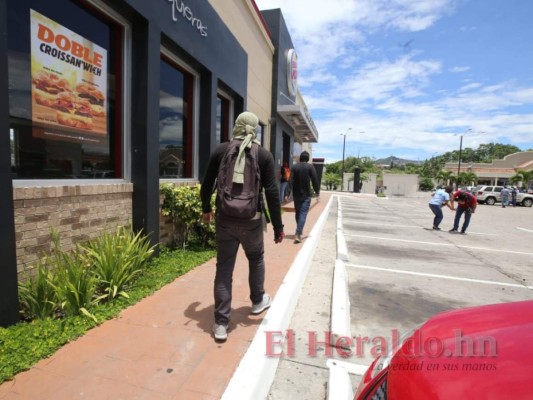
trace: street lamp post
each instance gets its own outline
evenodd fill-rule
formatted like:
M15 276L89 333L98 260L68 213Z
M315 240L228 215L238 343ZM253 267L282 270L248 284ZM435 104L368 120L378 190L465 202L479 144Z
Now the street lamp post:
M461 167L462 148L463 136L465 135L473 129L469 128L465 133L461 134L460 138L460 142L459 157L458 163L457 182L457 190L458 188L459 182L459 178Z
M342 133L340 134L344 136L343 141L343 147L342 166L341 175L342 185L341 187L343 192L344 188L344 171L345 153L345 149L346 137L348 133L352 128L348 128L346 132L343 135Z

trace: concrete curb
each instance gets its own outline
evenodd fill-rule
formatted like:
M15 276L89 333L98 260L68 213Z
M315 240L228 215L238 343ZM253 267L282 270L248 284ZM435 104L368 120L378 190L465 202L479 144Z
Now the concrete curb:
M337 197L338 206L337 227L337 255L335 263L332 294L331 313L331 345L342 347L343 341L338 339L344 337L350 339L352 338L351 329L350 304L345 265L344 261L348 261L348 252L342 226L342 209L340 198ZM349 374L352 368L345 363L330 359L326 364L329 369L328 394L328 399L332 400L343 399L353 399L354 392L351 384L351 380Z
M331 323L330 327L331 333L331 346L343 345L337 341L342 337L351 338L350 304L347 284L346 271L344 261L348 261L348 254L347 247L343 232L342 221L342 206L339 198L337 196L337 206L338 210L337 219L337 255L334 269L334 273L332 293L331 314Z
M354 393L352 387L348 371L343 362L337 360L329 359L326 364L329 369L328 391L327 395L328 399L343 400L353 400Z
M339 339L344 338L351 339L350 303L348 291L345 265L343 261L337 259L335 265L332 294L331 313L331 345L335 347L349 347L349 345Z
M232 377L221 399L226 400L232 400L237 399L248 400L266 399L274 379L277 367L279 363L279 357L266 357L265 352L265 338L266 332L284 332L288 329L291 318L293 314L315 250L323 227L327 219L331 205L334 196L331 196L324 210L308 236L290 268L276 294L270 307L256 333L248 349Z
M337 221L337 259L345 261L348 261L348 254L347 247L345 239L343 232L342 223L342 209L340 201L338 196L333 196L337 198L337 206L338 210Z

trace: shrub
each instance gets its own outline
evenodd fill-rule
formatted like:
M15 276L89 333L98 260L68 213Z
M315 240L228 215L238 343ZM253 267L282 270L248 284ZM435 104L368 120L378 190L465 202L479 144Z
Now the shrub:
M51 233L53 250L37 263L36 274L19 283L19 298L23 317L28 320L36 318L42 319L62 314L68 316L82 314L94 319L89 309L104 299L113 299L119 295L126 297L125 287L131 284L153 253L155 247L150 247L148 237L143 237L141 232L134 234L132 228L119 228L115 234L105 234L84 244L78 245L74 251L68 252L61 251L58 232L53 229Z
M7 328L0 328L0 383L13 377L16 373L29 368L41 359L50 355L62 345L78 337L98 323L93 319L77 316L66 316L61 319L48 318L35 320L30 322L22 322ZM159 258L153 258L143 268L143 272L129 289L129 297L118 297L115 301L102 303L93 308L92 312L99 322L115 317L120 311L144 298L188 271L212 258L215 254L213 250L202 250L194 249L184 251L180 250L171 252L167 249L162 250Z
M18 286L19 298L19 302L22 314L25 319L32 319L36 318L43 319L52 315L58 308L58 298L57 294L54 274L39 260L36 270L36 274L28 277L24 280L19 282Z
M98 285L104 293L107 298L112 299L119 295L126 297L129 296L123 289L132 282L141 271L141 266L152 256L155 246L150 248L148 237L141 237L141 232L135 234L131 228L124 228L122 227L114 234L107 233L83 246L82 249L86 253L88 260L96 275L99 281Z
M190 241L197 240L205 246L214 245L215 233L214 224L205 225L200 222L203 213L200 195L200 185L192 186L183 186L177 187L172 184L169 183L161 185L161 192L164 197L162 208L162 214L165 216L171 216L173 220L174 232L174 243L184 249ZM213 195L211 199L212 210L215 210L215 196Z
M425 178L421 178L419 182L419 187L421 191L430 191L433 189L434 185L434 183L432 179L427 177L423 177Z

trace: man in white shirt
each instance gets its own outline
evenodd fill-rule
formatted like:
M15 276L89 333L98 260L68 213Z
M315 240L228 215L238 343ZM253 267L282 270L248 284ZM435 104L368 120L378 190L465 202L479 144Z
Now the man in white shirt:
M429 207L435 216L433 222L433 230L441 230L439 226L443 219L443 215L442 208L445 204L450 210L454 211L455 210L453 202L453 198L450 203L450 194L453 190L452 186L448 186L444 188L445 189L440 188L436 190L432 198L429 202Z

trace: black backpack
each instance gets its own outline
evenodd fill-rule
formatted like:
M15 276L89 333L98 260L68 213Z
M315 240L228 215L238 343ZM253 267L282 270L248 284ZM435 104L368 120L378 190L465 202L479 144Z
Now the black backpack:
M258 152L259 148L258 144L253 143L250 149L245 149L245 157L244 180L243 184L233 183L233 175L236 161L242 141L238 140L233 140L229 144L227 149L221 161L217 178L217 208L219 213L223 216L235 219L244 220L252 219L257 214L260 195L261 184L260 173L258 162Z

